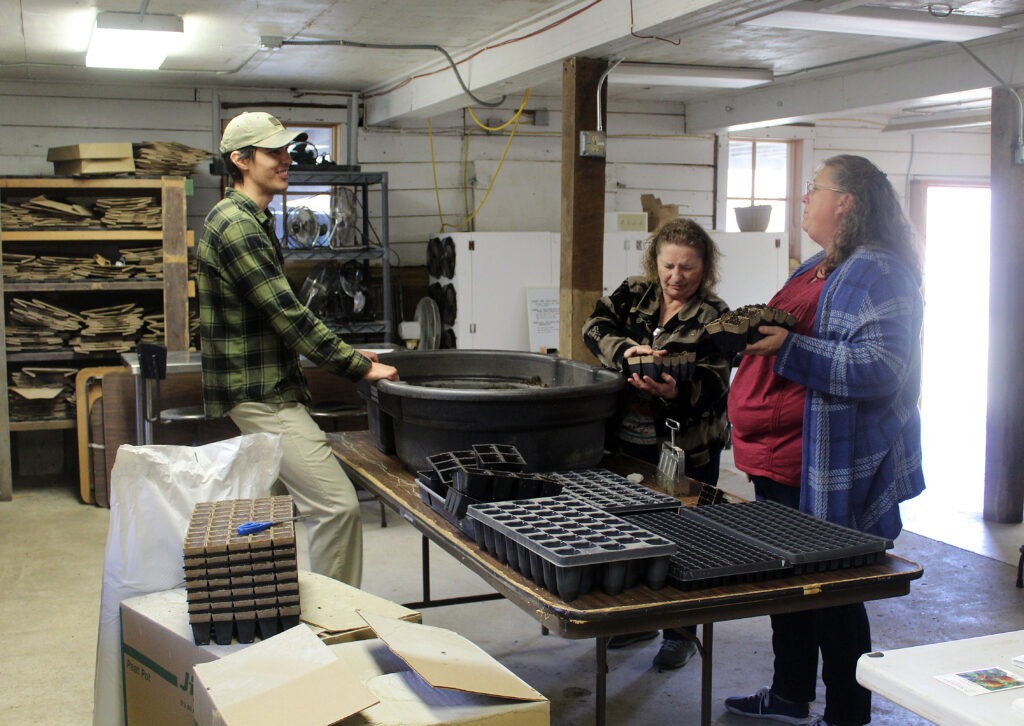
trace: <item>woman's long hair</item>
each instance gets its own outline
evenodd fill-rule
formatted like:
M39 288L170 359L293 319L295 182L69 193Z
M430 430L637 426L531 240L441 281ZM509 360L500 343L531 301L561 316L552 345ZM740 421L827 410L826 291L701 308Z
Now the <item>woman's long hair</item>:
M894 189L886 175L867 159L854 155L837 155L827 159L823 165L832 171L832 177L837 187L852 195L853 203L851 210L842 217L832 243L832 249L824 261L825 272L831 272L850 256L858 247L868 246L889 250L905 262L920 280L922 273L922 263L912 230L903 212Z
M643 260L643 271L650 280L658 281L657 258L662 246L666 244L674 244L691 247L700 255L704 265L704 275L696 295L703 296L713 293L719 281L719 251L714 241L699 224L687 217L666 223L658 229L649 241Z

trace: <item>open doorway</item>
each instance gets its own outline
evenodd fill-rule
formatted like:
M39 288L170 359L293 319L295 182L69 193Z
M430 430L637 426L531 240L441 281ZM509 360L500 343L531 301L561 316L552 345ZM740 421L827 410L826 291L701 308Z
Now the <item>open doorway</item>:
M929 182L914 190L911 207L917 228L925 238L923 361L921 406L924 467L927 488L923 494L902 507L906 527L912 531L978 552L976 540L985 538L981 517L983 507L987 384L990 193L989 187Z
M987 392L990 189L986 187L928 186L926 200L926 234L924 351L922 381L923 450L927 485L938 494L955 495L964 511L981 511L983 501Z

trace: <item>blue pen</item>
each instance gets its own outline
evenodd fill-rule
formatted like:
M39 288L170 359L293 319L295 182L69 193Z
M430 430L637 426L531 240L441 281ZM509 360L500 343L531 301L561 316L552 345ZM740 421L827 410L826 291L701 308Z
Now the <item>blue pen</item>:
M237 535L244 536L254 534L268 529L277 524L302 519L307 515L300 515L292 517L269 521L252 521L242 524L237 527Z

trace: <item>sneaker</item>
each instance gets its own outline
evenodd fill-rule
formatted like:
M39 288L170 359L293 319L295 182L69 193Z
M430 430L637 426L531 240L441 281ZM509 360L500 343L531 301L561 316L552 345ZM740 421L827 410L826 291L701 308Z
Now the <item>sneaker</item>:
M674 670L683 667L694 655L697 651L696 643L687 639L663 639L660 650L653 660L653 665L660 670Z
M623 634L612 636L609 640L607 645L608 649L621 649L637 643L643 642L654 639L658 635L658 631L650 631L646 632Z
M726 710L732 713L752 717L769 719L794 724L807 724L811 721L810 717L809 704L789 702L773 695L770 688L766 687L749 696L726 698L725 703Z

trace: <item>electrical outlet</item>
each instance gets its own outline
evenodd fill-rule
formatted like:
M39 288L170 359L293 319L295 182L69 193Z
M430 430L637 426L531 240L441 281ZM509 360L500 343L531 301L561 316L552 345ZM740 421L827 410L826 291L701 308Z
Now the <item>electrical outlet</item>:
M580 148L579 152L581 157L597 157L604 158L606 154L606 137L604 133L600 131L580 131Z

